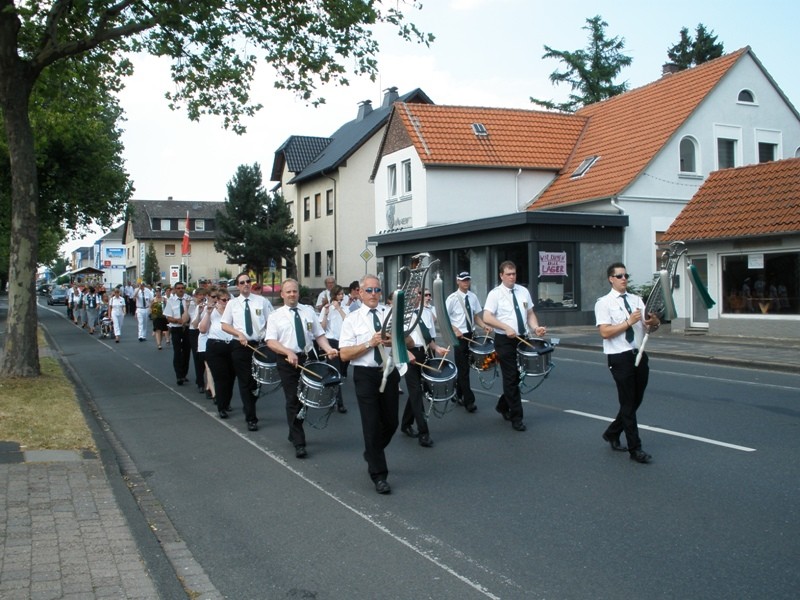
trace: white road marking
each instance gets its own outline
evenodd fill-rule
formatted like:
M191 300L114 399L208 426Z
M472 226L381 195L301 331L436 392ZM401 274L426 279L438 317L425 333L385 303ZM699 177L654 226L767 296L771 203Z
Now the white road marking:
M639 428L658 433L679 437L736 450L747 452L755 452L756 448L751 448L711 439L656 427L639 424ZM613 419L599 415L568 409L562 412L608 422L614 421Z

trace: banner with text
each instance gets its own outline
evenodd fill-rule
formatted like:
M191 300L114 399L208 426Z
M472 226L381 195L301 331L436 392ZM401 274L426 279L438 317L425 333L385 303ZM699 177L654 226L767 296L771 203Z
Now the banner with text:
M548 276L567 276L567 252L545 252L539 251L539 277Z

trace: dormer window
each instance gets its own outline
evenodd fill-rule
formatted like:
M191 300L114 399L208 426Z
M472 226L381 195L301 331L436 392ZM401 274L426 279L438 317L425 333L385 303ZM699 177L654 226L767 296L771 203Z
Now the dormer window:
M738 93L737 101L741 103L751 104L755 104L755 98L753 92L747 89L743 89Z
M600 157L596 155L592 155L585 158L574 172L569 176L572 178L578 178L583 176Z

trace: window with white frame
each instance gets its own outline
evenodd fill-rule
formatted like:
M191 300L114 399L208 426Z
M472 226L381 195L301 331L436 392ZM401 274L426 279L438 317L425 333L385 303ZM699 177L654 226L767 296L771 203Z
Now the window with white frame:
M751 90L747 89L742 89L739 93L737 97L737 101L741 103L751 104L755 104L755 98L754 94Z
M716 168L720 169L737 167L743 165L742 142L742 127L725 125L714 125L714 135L717 147L716 162Z
M402 186L402 194L410 194L412 191L412 183L411 162L410 160L406 160L401 162Z
M782 155L782 136L781 132L776 130L756 129L755 134L756 147L755 150L756 154L755 159L758 163L768 162L780 159Z
M165 244L164 250L165 256L175 256L176 250L176 245L174 244Z
M326 191L326 214L331 216L334 212L334 196L333 191L334 190L330 189Z
M194 230L197 231L205 231L205 220L203 219L195 219L194 222Z
M679 156L679 167L681 173L696 174L697 172L697 143L694 138L687 136L680 141Z
M397 168L396 164L392 164L387 166L387 192L389 197L393 198L397 196Z

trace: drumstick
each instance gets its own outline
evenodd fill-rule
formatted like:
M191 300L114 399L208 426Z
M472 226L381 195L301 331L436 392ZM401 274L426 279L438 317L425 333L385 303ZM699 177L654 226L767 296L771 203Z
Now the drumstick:
M443 364L445 360L445 356L450 353L450 347L449 345L446 349L447 353L441 357L440 362L438 369L440 371L441 371Z
M305 372L321 380L323 377L319 374L314 371L307 368L297 363L296 367ZM289 362L289 358L286 358L286 361Z
M482 342L476 339L468 338L463 338L468 340L468 343L473 344L477 344L481 345L484 344L487 337L483 337L485 338L480 338L484 340L483 342Z
M441 372L441 368L437 368L423 363L416 363L419 367L428 369L437 372Z
M531 348L535 350L536 348L526 340L519 336L516 336L516 339L525 344Z
M251 349L255 353L269 360L271 358L270 357L266 355L255 347L249 344L246 346Z

